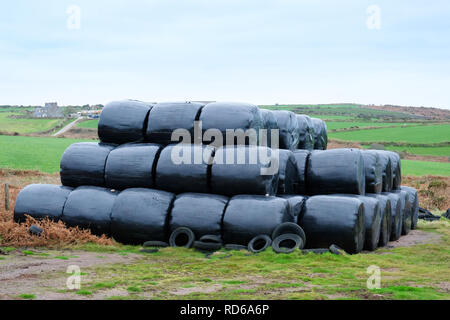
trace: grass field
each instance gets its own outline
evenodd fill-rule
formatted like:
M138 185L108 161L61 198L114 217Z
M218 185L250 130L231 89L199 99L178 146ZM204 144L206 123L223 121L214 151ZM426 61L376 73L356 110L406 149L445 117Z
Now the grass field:
M341 140L345 140L365 142L378 142L382 143L395 142L399 142L423 144L446 142L450 142L450 124L441 124L437 125L431 125L413 126L390 128L386 128L366 130L362 130L342 132L335 132L329 133L329 137Z
M450 157L450 146L436 147L422 147L400 146L392 146L386 145L388 146L385 146L387 150L390 150L398 152L405 151L411 154L420 155L441 156L445 156ZM366 145L368 146L363 146L366 148L370 148L370 146Z
M416 176L431 175L450 176L450 162L432 162L426 161L406 160L402 160L402 175L409 175Z
M352 122L346 121L331 121L326 123L328 131L329 130L344 129L354 127L362 128L367 127L382 127L395 126L410 125L414 125L400 122L370 122L350 121Z
M7 152L0 152L0 168L4 168L33 170L37 170L50 173L59 172L59 163L62 155L66 148L73 143L82 141L83 140L42 137L5 136L1 135L0 134L0 150L7 150Z
M50 130L64 122L64 119L28 119L20 118L18 119L14 118L10 118L10 116L23 116L23 113L0 112L0 131L5 132L16 132L20 134L30 133L45 132Z
M88 120L81 122L76 125L76 127L81 128L97 129L98 125L98 120Z

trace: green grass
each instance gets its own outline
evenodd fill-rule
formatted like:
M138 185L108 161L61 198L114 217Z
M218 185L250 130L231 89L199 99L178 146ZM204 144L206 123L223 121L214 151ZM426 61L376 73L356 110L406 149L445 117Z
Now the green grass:
M399 142L420 144L441 143L450 141L450 124L441 124L437 125L433 125L411 126L391 128L372 129L342 132L335 132L329 133L329 137L334 139L355 141L364 142L377 142L382 143L395 142Z
M450 146L434 147L423 147L401 146L391 146L387 145L384 147L388 150L396 151L398 152L405 151L411 154L420 155L441 156L445 156L450 157ZM363 146L368 148L371 146Z
M409 175L416 176L431 175L450 176L450 162L434 162L426 161L406 160L402 160L402 175Z
M20 119L11 118L9 117L14 115L19 116L23 116L23 113L11 112L0 112L0 131L5 132L16 132L20 134L46 132L51 130L64 122L64 119L38 119L18 118Z
M81 128L97 129L98 125L98 120L88 120L81 122L77 123L76 127Z
M19 297L23 299L31 300L36 298L37 297L33 294L20 294Z
M4 136L0 135L0 150L7 150L7 152L0 152L0 168L4 168L28 170L38 170L43 172L54 173L59 171L61 157L66 148L73 143L90 140L65 139L59 138L11 136Z
M414 124L410 124L398 122L372 122L350 121L352 122L346 121L335 121L331 122L326 122L328 130L345 129L355 127L361 128L370 127L380 127L397 126L408 125L412 125Z
M270 249L257 255L239 251L220 251L207 258L201 253L187 248L162 248L158 255L143 255L132 264L111 264L99 265L88 268L89 272L95 275L95 279L87 279L83 284L92 294L102 290L107 299L126 299L132 297L137 298L136 293L151 294L152 299L212 299L216 300L231 299L450 299L450 294L439 286L448 281L448 256L450 252L450 223L446 220L432 222L419 221L419 229L440 235L438 242L407 247L389 248L380 248L375 253L337 256L330 253L321 255L309 254L305 255L298 251L288 255L275 253ZM381 289L368 289L366 285L368 277L367 268L372 265L380 266L381 272ZM126 251L135 252L137 247L118 245L115 252ZM88 245L90 250L98 249L103 252L100 246ZM123 296L117 296L117 290L125 292ZM111 289L111 296L107 295Z

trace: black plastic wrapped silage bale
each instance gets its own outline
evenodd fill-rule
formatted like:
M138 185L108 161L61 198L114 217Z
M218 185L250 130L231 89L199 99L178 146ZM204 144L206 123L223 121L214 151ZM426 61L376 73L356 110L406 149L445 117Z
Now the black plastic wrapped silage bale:
M298 121L295 114L293 112L284 110L277 110L272 112L277 120L279 131L279 149L297 150L300 138L300 129Z
M389 241L391 232L392 224L392 211L390 198L385 195L379 194L366 194L366 196L375 198L379 200L380 209L382 214L382 218L380 232L380 237L378 245L380 247L386 246Z
M168 216L175 197L173 193L159 190L139 188L131 188L123 191L118 195L114 203L111 216L111 233L114 239L122 243L137 244L141 244L147 241L163 241L167 242L169 237L168 226Z
M155 183L156 188L165 190L177 193L192 192L209 193L209 172L214 148L204 145L184 144L168 145L161 152L156 166Z
M314 196L307 199L302 217L298 223L306 233L307 243L307 248L327 248L331 245L334 244L342 248L349 253L358 253L363 249L365 236L365 228L364 205L359 199L339 196Z
M104 180L106 162L109 154L115 147L114 145L90 142L82 142L73 144L66 149L61 159L60 166L60 175L62 184L66 186L75 187L86 185L90 185L104 187L105 185L105 178Z
M325 123L323 120L316 118L311 118L314 128L314 149L319 150L326 150L327 148L327 143L328 139L327 136L327 131Z
M333 149L324 151L313 151L310 156L307 167L307 194L314 195L333 194L337 193L365 195L365 179L364 162L361 151L357 149Z
M111 229L111 215L114 202L119 193L101 187L89 186L81 186L71 192L65 204L61 220L69 226L82 228L91 230L92 234L100 235L104 234L109 236Z
M288 202L291 216L293 216L296 223L299 219L300 219L303 212L303 210L307 197L299 195L281 195L280 197L287 200Z
M310 126L312 123L311 119L308 117L309 116L296 114L299 130L299 143L297 147L299 149L309 150L313 150L314 148L314 140L313 133L311 133L311 129Z
M197 240L204 235L214 235L221 236L221 227L224 211L229 199L224 196L210 194L190 193L184 193L177 196L174 202L170 217L170 230L171 232L180 227L187 227L193 231Z
M388 192L384 192L381 194L387 196L390 200L391 204L392 220L390 237L390 241L394 241L399 239L401 235L403 215L401 199L400 195L395 193Z
M390 159L389 155L382 151L378 150L371 150L373 151L377 153L378 153L382 169L382 192L390 192L392 189L393 182L392 167L391 159Z
M278 194L295 194L298 188L298 181L299 179L297 171L296 160L292 151L288 150L283 150L278 150L279 154L279 163Z
M364 160L366 184L366 193L374 193L378 194L381 193L383 185L383 170L381 161L379 153L377 151L367 150L363 150L362 153Z
M369 197L365 196L351 195L339 195L345 197L353 197L359 199L364 205L365 229L365 237L363 250L367 250L372 251L376 250L379 242L380 236L380 229L382 221L382 214L379 201L377 198Z
M161 145L148 143L133 143L122 145L111 151L107 159L105 170L105 183L108 188L119 189L134 188L138 187L147 188L153 187L154 172L157 158L162 147Z
M241 195L231 198L225 211L223 222L223 238L225 243L229 243L246 245L254 237L264 234L270 236L278 224L285 222L295 222L290 212L289 204L287 200L282 198L250 195Z
M274 195L277 193L278 183L278 169L279 165L277 159L278 150L274 150L265 147L245 146L225 146L216 150L211 170L211 193L232 196L241 194Z
M308 159L309 161L310 151L308 150L296 150L293 152L297 169L297 188L296 193L302 195L306 194L306 174Z
M401 175L401 161L400 157L397 152L387 151L382 150L378 152L380 152L385 154L388 155L391 161L392 182L392 190L398 190L400 187L402 178Z
M226 102L212 102L203 107L200 115L200 119L203 131L204 132L210 129L214 129L221 132L223 139L223 146L226 142L226 130L243 130L244 132L251 129L255 130L256 136L256 143L259 143L259 129L263 129L263 122L260 110L256 105L246 103ZM235 139L235 143L240 144L248 144L251 142L246 138L244 142L236 141Z
M180 141L172 141L172 133L177 129L183 129L188 131L191 137L191 141L184 141L184 143L194 143L194 123L199 117L204 104L193 102L166 102L154 105L150 112L146 133L146 139L154 143L163 144L169 144L178 142Z
M25 215L28 215L38 220L41 219L48 218L54 221L58 221L61 217L66 200L73 188L48 184L32 184L27 186L19 192L15 203L14 214L14 221L19 222L27 221Z
M405 191L408 193L408 197L411 207L411 229L414 229L413 230L417 228L418 217L419 207L418 194L416 189L406 186L401 186L401 190Z
M402 218L402 222L401 233L402 235L406 235L410 232L412 223L412 214L411 205L409 200L409 196L407 192L403 190L394 190L393 193L399 194L401 198Z
M277 120L272 111L270 110L264 109L260 109L262 119L263 127L263 128L267 130L267 143L264 144L263 138L262 136L260 137L261 141L260 140L260 145L270 147L270 148L274 147L278 148L279 146L279 136L276 142L272 140L272 132L276 133L273 131L277 129L278 129L278 125Z
M120 144L139 141L143 140L144 138L149 113L153 105L148 103L134 100L124 100L122 101L116 101L108 103L103 109L100 116L98 127L98 133L99 137L102 142Z

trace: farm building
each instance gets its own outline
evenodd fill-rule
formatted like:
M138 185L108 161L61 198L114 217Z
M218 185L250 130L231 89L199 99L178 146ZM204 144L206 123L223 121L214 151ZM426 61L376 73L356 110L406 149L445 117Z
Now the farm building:
M63 118L64 116L61 107L58 106L56 102L51 102L53 103L45 103L45 107L36 107L34 111L33 116L35 118Z

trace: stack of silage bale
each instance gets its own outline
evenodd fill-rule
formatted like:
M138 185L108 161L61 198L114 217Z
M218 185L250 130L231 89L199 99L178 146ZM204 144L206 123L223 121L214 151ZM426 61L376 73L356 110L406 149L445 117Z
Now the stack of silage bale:
M61 186L43 185L31 185L22 190L16 201L15 219L23 222L25 213L37 218L49 217L67 224L91 229L95 234L106 234L123 243L142 243L146 241L176 241L178 235L192 240L212 237L221 243L246 246L249 242L259 251L278 235L294 234L298 247L317 248L336 244L352 254L364 249L373 250L415 227L417 219L411 218L411 212L417 212L417 192L411 188L399 189L401 180L400 159L396 153L385 151L363 151L356 149L337 149L326 151L327 137L325 124L320 120L286 111L263 110L254 105L241 103L159 103L154 105L132 100L109 103L103 110L98 124L100 143L75 143L67 149L61 159ZM226 134L229 129L244 131L253 129L253 133L225 141ZM277 143L274 139L266 141L266 133L259 129L265 129L270 133L279 128L280 149L276 149Z

